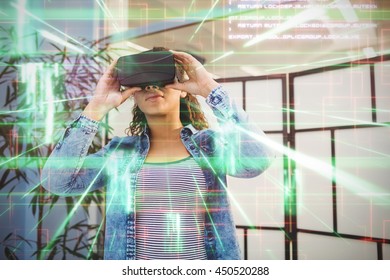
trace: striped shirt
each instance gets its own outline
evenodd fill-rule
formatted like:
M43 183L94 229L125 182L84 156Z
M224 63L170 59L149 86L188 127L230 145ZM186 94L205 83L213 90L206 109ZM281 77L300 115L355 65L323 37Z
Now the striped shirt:
M204 241L204 221L205 209L203 200L206 189L206 182L202 171L194 159L190 156L181 160L165 163L144 163L137 177L136 202L136 259L207 259Z

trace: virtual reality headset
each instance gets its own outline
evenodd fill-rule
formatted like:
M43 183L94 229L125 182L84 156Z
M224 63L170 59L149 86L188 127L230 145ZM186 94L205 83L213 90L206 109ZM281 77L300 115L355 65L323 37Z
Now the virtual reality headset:
M168 84L174 83L177 78L179 82L183 82L186 78L186 75L183 69L176 64L174 58L173 53L169 51L147 51L138 54L123 56L118 59L116 67L117 75L120 85L128 87L145 87L148 85L155 85L162 87ZM201 58L195 57L202 63L205 61Z

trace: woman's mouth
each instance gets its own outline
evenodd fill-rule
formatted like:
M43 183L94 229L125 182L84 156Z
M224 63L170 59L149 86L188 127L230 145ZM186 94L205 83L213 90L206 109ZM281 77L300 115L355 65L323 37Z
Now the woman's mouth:
M151 101L155 101L159 99L159 98L163 98L163 96L158 94L156 94L151 96L150 96L146 98L146 101L149 101L147 100Z

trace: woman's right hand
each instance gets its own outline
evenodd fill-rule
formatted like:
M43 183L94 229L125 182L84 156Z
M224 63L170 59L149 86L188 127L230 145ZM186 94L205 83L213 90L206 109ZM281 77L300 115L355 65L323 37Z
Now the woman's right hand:
M83 115L94 120L99 121L112 109L117 107L120 105L136 92L142 89L139 87L132 87L127 89L123 91L120 91L120 86L115 69L116 62L118 61L114 60L111 64L100 79L96 87L95 93L92 99L83 111Z

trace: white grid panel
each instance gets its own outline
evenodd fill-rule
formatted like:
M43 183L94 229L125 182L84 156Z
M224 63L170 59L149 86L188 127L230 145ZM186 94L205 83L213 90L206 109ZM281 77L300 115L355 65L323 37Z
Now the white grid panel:
M282 92L283 80L281 79L268 79L270 80L247 81L245 90L246 94L246 110L252 121L259 125L264 130L277 130L281 131L283 128L283 111L282 113L283 105L282 98L283 90Z
M386 61L384 62L376 63L374 67L375 77L375 88L376 98L377 120L379 122L390 122L390 61Z
M369 66L359 66L313 74L297 77L294 80L295 129L326 127L367 123L372 123L371 102L370 71Z
M336 143L336 156L337 209L338 221L338 229L340 233L345 233L373 237L390 239L390 174L389 170L390 164L390 127L377 127L375 128L366 128L336 131L335 135Z
M386 260L390 260L390 244L383 244L383 259Z
M325 168L322 166L327 166L327 170L332 170L331 143L330 131L320 131L316 132L312 132L296 133L296 150L303 155L302 160L296 162L296 178L297 200L297 218L298 228L329 232L333 232L332 201L332 179L331 174L324 173Z
M228 82L220 83L228 93L230 98L232 98L236 103L238 107L243 108L243 82L239 81L240 82Z
M248 259L253 260L285 260L285 251L284 234L282 231L266 230L248 230Z
M373 260L377 259L377 248L376 243L336 237L323 236L311 234L298 233L298 259L323 260Z

